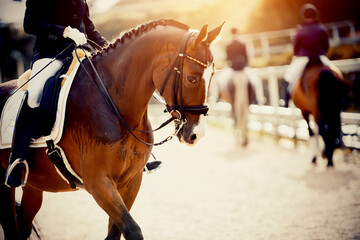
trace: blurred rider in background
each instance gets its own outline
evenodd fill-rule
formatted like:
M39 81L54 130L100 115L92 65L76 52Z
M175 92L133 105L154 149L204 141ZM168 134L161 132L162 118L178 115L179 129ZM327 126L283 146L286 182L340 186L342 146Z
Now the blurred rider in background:
M304 70L310 59L310 58L318 56L324 65L331 65L330 60L325 56L329 48L329 36L326 30L323 25L318 22L318 12L317 8L313 5L308 3L303 5L300 10L300 14L303 20L303 24L299 27L295 36L293 47L294 55L291 63L286 71L284 75L286 95L284 104L287 108L292 87L297 80L302 76Z
M244 70L244 69L248 64L248 58L245 43L240 40L237 35L237 31L236 27L231 29L232 38L231 42L227 45L226 49L226 53L227 59L231 68L235 71L239 71Z

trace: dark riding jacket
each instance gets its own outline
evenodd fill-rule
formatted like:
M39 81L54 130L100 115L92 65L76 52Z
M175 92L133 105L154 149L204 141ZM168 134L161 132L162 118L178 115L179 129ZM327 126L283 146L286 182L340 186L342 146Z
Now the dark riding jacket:
M329 47L329 37L327 32L325 28L320 23L316 22L312 22L308 23L304 23L298 30L294 40L294 56L306 56L310 57L315 56L326 55Z
M227 59L230 63L230 67L235 70L239 71L244 69L247 65L248 63L248 59L246 49L246 45L238 39L233 39L226 48Z
M41 58L53 58L74 41L69 38L64 38L63 35L64 29L68 26L76 28L81 32L85 34L87 38L92 40L102 47L106 45L107 41L95 29L94 25L90 19L88 6L85 0L26 0L26 9L24 21L24 31L29 34L35 35L36 39L33 56L33 62ZM69 51L59 58L64 58L70 55L72 49L70 47Z

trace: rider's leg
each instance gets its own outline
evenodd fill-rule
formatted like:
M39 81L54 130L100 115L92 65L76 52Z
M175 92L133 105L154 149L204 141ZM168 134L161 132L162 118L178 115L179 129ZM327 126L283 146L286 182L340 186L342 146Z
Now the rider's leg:
M287 107L290 99L290 95L292 88L294 84L301 76L309 60L309 58L305 56L294 56L291 63L287 69L284 75L284 83L283 87L285 100L284 106Z
M49 78L57 73L61 68L63 64L61 60L55 60L49 65L44 69L43 70L44 67L52 61L52 59L48 58L44 58L36 61L33 65L31 77L32 76L38 72L39 72L34 79L33 79L29 82L28 89L29 95L27 103L31 108L35 108L39 106L41 101L44 86L46 82ZM40 73L39 71L42 69L43 69Z
M31 128L25 128L24 126L26 121L29 121L28 117L30 110L26 103L28 96L27 90L22 100L15 123L15 127L13 135L11 152L9 161L9 165L6 173L5 180L5 185L9 187L18 187L27 181L28 163L23 159L28 159L30 154L30 149L27 147L30 141L31 133ZM24 181L22 177L22 170L25 165L26 167L26 171Z
M259 77L257 75L253 70L253 69L249 67L245 67L244 70L245 74L246 73L249 80L252 85L253 85L255 93L256 102L261 105L265 104L266 100L265 99L263 87L262 83L262 79Z
M6 173L5 184L9 187L17 187L21 185L24 186L26 183L28 171L28 162L32 157L32 152L29 148L30 141L32 136L36 130L37 115L38 107L40 103L42 95L42 91L47 79L55 74L62 66L62 61L56 60L45 68L44 67L53 59L47 58L36 61L33 65L31 76L33 78L28 85L28 89L23 98L15 124L15 128L12 143L12 152L10 156L8 169ZM22 178L22 170L24 166L26 166L25 179Z
M326 55L321 55L320 58L321 62L325 65L331 68L332 70L340 75L342 75L341 71L339 71L339 70L330 60Z

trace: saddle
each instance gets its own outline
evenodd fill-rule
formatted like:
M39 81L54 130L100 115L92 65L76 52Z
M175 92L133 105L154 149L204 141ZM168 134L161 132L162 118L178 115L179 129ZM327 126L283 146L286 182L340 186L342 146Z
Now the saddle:
M46 140L51 137L56 143L60 141L63 129L64 118L67 98L74 77L80 64L75 56L73 60L65 63L63 68L56 74L48 80L44 87L44 91L41 103L38 110L41 121L41 129L33 136L30 147L46 147ZM25 93L27 86L23 84L30 78L30 70L28 70L20 77L17 83L19 87L22 86L19 90L10 97L5 104L1 115L0 128L0 149L5 149L11 147L12 138L14 130L14 125L20 104L21 100ZM79 58L83 57L85 53L78 52Z
M18 121L29 122L29 124L17 124L18 129L14 129L14 124L19 111L18 109L22 106L21 101L27 98L26 83L30 76L30 70L26 71L18 80L17 85L21 88L8 99L3 108L0 125L0 149L10 148L14 139L12 138L14 131L19 131L21 136L17 137L13 147L18 150L14 152L21 152L26 155L26 159L30 159L32 155L30 150L27 146L29 142L23 139L31 139L30 144L30 148L44 147L48 146L47 154L49 158L55 166L60 176L69 183L72 188L82 187L82 180L72 169L65 155L60 146L54 145L61 140L65 116L66 101L75 75L80 64L76 56L64 60L63 67L53 76L48 79L44 87L40 107L26 111L27 110L26 103L20 113L21 117ZM81 51L76 54L81 58L85 56ZM31 128L24 129L30 124Z

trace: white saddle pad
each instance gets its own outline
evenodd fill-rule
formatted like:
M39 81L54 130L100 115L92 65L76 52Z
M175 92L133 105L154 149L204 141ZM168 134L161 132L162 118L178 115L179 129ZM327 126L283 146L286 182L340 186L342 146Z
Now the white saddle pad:
M35 139L31 142L30 147L36 148L39 147L46 147L46 140L53 139L54 143L56 144L60 141L62 136L65 117L66 106L67 100L74 77L81 63L77 62L74 67L73 71L69 75L61 88L59 97L55 123L49 136L45 136ZM1 115L0 126L0 149L11 148L11 144L14 130L16 117L18 112L21 101L25 92L24 90L19 90L7 100L4 107Z

